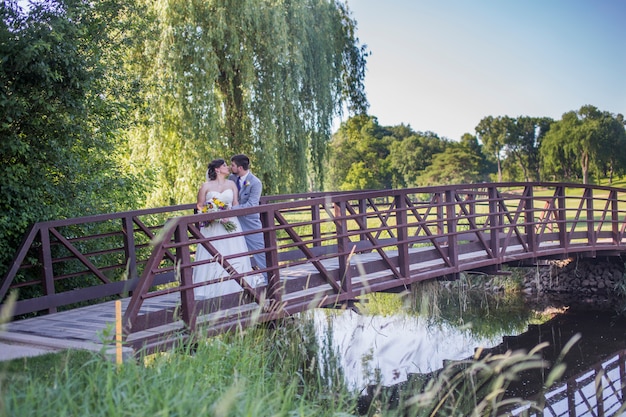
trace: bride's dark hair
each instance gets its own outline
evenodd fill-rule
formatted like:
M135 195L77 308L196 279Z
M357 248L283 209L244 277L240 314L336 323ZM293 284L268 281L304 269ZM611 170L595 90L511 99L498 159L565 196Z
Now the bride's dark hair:
M225 164L225 160L223 159L215 159L208 164L207 175L208 180L215 180L217 177L216 169L220 167Z

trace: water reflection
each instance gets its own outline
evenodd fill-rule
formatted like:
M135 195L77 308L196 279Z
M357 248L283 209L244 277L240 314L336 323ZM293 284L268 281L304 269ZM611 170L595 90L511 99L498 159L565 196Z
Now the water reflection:
M446 361L471 357L477 347L492 347L501 343L503 336L522 333L530 324L539 322L542 318L517 298L486 299L484 295L474 295L478 299L471 300L472 295L466 295L466 300L459 299L453 292L439 298L437 315L425 314L421 305L408 295L386 294L376 294L369 297L369 303L363 305L361 315L351 310L339 311L320 310L314 314L320 337L325 338L331 327L332 343L339 353L348 384L354 389L361 389L370 384L393 385L407 380L408 376L416 373L427 374L442 368Z
M623 350L590 366L588 370L579 373L556 384L545 393L539 394L530 398L543 405L539 410L532 407L530 403L520 404L511 408L507 415L514 416L582 416L587 415L612 416L618 414L622 417L626 385L626 351Z
M402 386L405 381L422 378L440 370L447 361L462 360L473 356L477 348L484 348L483 354L496 354L518 349L529 351L542 342L550 344L540 353L548 366L543 370L533 370L520 374L520 380L510 385L505 396L544 401L550 406L550 397L559 410L553 413L546 409L547 415L565 415L578 407L596 408L603 403L586 398L597 397L594 388L597 382L604 391L600 396L611 397L613 410L624 402L624 351L626 347L626 321L612 309L598 310L597 304L579 303L544 298L533 302L521 297L488 297L483 294L459 296L453 293L438 296L438 302L424 309L424 304L410 297L386 294L373 296L361 315L351 311L317 311L315 318L321 338L331 337L333 345L339 353L341 363L348 383L354 390L364 392L366 387L379 384L387 387ZM581 334L581 338L563 359L567 366L561 382L556 384L554 390L542 397L543 384L552 364L558 360L564 346L574 334ZM605 377L601 367L612 363L611 373L619 372L617 376ZM529 412L522 407L515 414ZM583 389L580 381L587 381ZM589 383L587 375L593 374Z
M405 381L410 373L429 373L442 367L445 360L458 359L473 355L475 346L493 346L500 343L502 336L509 332L486 337L474 336L468 327L459 327L444 323L432 323L417 316L410 316L398 314L384 317L360 315L350 310L329 314L317 311L315 319L322 335L327 334L328 318L332 323L332 343L340 354L342 366L349 384L353 388L363 387L369 384L381 383L386 386Z

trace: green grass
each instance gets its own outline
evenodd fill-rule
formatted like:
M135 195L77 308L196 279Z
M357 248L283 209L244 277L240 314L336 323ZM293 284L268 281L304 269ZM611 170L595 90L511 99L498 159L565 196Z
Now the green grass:
M119 366L95 353L80 351L68 351L0 363L0 416L130 416L134 417L163 416L327 416L338 417L364 415L369 416L471 416L498 415L510 404L519 404L523 399L503 399L504 390L522 371L543 367L539 352L542 346L531 352L511 352L501 355L476 356L474 360L455 361L426 379L409 380L400 392L382 387L374 388L366 400L348 389L334 347L328 342L320 342L315 332L315 323L310 315L304 314L296 319L283 321L271 328L262 326L197 341L196 345L182 346L165 353L151 355ZM405 296L392 300L389 294L371 298L368 304L381 303L379 307L371 306L372 311L385 312L410 309ZM547 387L558 378L565 368L554 365L547 378ZM324 340L332 341L332 325Z
M93 358L93 353L86 351L72 350L62 351L63 352L52 353L31 357L27 357L0 362L0 386L4 386L9 380L11 384L21 381L26 382L35 380L45 383L53 383L59 373L66 372L73 373L78 371L84 363Z
M418 381L413 389L404 391L400 398L389 399L384 389L376 390L367 407L359 409L358 393L349 391L334 348L329 342L320 342L316 336L313 318L306 314L295 320L284 320L276 328L259 327L198 341L196 345L180 347L166 353L157 354L127 362L119 366L95 353L79 351L68 351L0 363L0 415L15 416L147 416L354 416L360 414L370 416L433 415L471 415L474 409L480 416L486 410L494 410L507 404L498 400L502 390L515 375L515 370L540 366L535 354L518 353L499 357L476 358L476 364L471 361L456 362L425 383ZM406 309L405 301L396 302L381 294L382 310ZM325 339L332 340L331 325Z
M15 416L313 416L338 416L342 413L351 414L355 403L355 395L348 392L343 383L344 379L339 369L331 363L332 357L316 344L310 321L289 322L272 331L261 327L249 331L201 340L192 349L188 346L118 366L96 354L81 352L67 352L6 362L0 373L2 379L0 415Z

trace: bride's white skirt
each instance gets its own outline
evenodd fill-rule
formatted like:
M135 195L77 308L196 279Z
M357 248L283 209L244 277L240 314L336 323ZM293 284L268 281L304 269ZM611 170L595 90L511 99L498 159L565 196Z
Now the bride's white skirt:
M242 287L234 280L230 279L213 284L197 287L193 290L196 299L205 299L218 297L243 291ZM217 261L193 267L193 282L197 283L222 278L228 278L229 274L222 264ZM216 239L209 241L222 256L248 252L244 236L238 236L230 238ZM226 260L237 273L247 273L252 271L249 255ZM208 226L200 228L203 236L208 237L224 236L229 234L220 222L214 222ZM244 278L253 288L265 284L265 280L262 274L252 274ZM207 260L213 258L202 245L197 244L195 261ZM232 233L237 233L241 231L241 226L236 216L229 219L234 222L237 227Z

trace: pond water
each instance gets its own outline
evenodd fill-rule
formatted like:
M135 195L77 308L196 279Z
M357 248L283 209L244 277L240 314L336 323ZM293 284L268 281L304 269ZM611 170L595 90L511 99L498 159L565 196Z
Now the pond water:
M577 334L582 335L563 359L567 367L561 381L554 385L557 394L541 394L553 399L546 403L556 409L544 415L597 415L567 411L578 404L585 409L594 408L596 377L601 379L608 402L601 404L603 415L612 415L623 402L625 373L624 352L626 348L626 320L616 312L616 305L582 300L529 299L523 296L488 296L483 293L458 293L453 291L438 294L435 302L424 303L409 295L379 294L369 296L369 303L362 305L360 311L316 311L315 319L321 339L332 338L332 345L338 354L348 385L355 391L365 393L368 386L379 384L385 387L399 386L412 378L428 375L441 370L448 361L457 361L473 357L478 348L484 349L484 353L496 354L521 349L528 352L542 342L549 344L540 352L548 365L543 371L534 370L520 374L520 380L510 385L504 397L532 399L540 394L546 375L572 337ZM513 415L524 411L521 406Z

